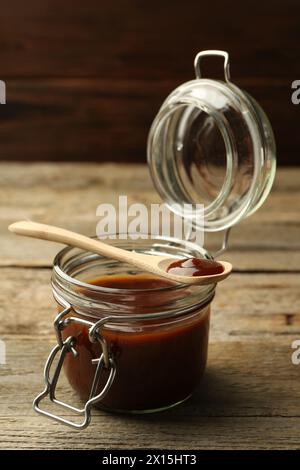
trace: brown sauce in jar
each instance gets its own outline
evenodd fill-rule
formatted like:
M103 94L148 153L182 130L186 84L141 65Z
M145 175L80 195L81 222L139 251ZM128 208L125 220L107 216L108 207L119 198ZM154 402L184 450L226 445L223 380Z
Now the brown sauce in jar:
M210 306L206 306L187 315L181 320L152 320L143 326L139 320L136 328L122 328L119 323L119 329L103 329L102 333L110 346L116 365L116 375L110 390L98 405L111 410L130 411L155 410L173 405L189 397L196 387L205 369L207 354L209 326L209 316ZM88 330L78 324L73 323L68 325L63 331L64 338L71 335L76 337L77 342L76 348L80 355L75 359L72 354L67 354L64 366L66 375L70 383L82 399L87 400L89 395L96 367L90 360L101 356L101 346L90 342L88 336ZM129 276L109 276L93 280L89 283L95 285L117 289L150 289L138 294L140 302L140 295L145 296L145 300L150 306L159 305L164 295L166 301L171 301L174 297L174 290L151 291L151 289L158 289L171 286L170 282L163 279L146 276ZM106 370L99 387L102 387L107 376ZM134 293L130 293L131 299L134 303ZM135 313L139 313L137 308Z

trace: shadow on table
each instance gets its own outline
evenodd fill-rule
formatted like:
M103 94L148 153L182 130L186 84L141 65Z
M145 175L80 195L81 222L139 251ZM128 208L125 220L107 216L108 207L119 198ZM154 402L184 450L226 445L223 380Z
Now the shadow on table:
M241 373L241 377L235 370L233 374L229 369L221 374L219 369L209 368L206 372L200 384L190 399L180 405L163 412L150 414L138 415L123 415L127 420L141 420L145 422L158 422L165 423L169 421L172 422L178 418L191 418L193 421L207 417L215 418L230 417L247 417L272 416L272 402L267 383L263 382L261 378L257 377L257 381L254 386L253 380L247 380L247 376ZM122 415L117 415L121 418Z

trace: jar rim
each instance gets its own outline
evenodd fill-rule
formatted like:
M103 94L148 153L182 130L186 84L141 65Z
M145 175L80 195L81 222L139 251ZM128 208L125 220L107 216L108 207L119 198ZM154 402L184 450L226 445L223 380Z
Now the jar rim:
M73 247L67 247L63 249L55 256L53 264L53 268L58 275L63 279L79 287L96 292L104 292L116 294L132 293L136 293L157 292L168 290L175 290L186 287L186 284L176 284L162 287L145 289L137 288L138 289L130 288L117 288L113 287L101 286L95 284L91 284L77 279L67 274L64 270L60 268L59 264L58 264L63 256L73 249Z
M95 312L97 317L99 307L102 315L106 313L110 317L119 317L128 316L136 308L141 309L141 314L132 313L137 320L141 315L147 319L172 317L191 312L196 308L202 308L213 299L215 291L215 283L203 286L190 286L186 284L171 284L167 287L147 289L129 289L99 286L93 285L76 278L76 275L97 267L95 261L99 263L99 271L109 269L111 274L113 268L104 262L111 263L111 260L78 248L66 247L55 256L52 278L52 286L55 299L63 306L71 306L76 311L89 316ZM196 255L211 258L210 254L203 248L190 241L180 240L171 237L153 236L147 240L143 239L136 245L137 240L133 240L135 249L139 249L146 253L150 247L152 254L154 246L157 253L168 252L171 258L175 253L182 257L186 254ZM153 304L149 303L145 300L150 296L157 296L160 302ZM63 260L63 256L67 256L75 249L73 256ZM124 245L129 240L116 240ZM118 270L115 275L121 274ZM123 312L120 316L120 307ZM107 276L104 272L103 277Z
M168 286L146 289L113 288L104 286L100 286L88 283L77 279L64 271L61 266L63 257L71 251L78 248L67 246L58 252L55 257L53 263L53 269L58 276L64 280L79 287L81 287L96 292L104 292L117 294L132 293L136 293L159 292L182 289L187 287L187 284L179 283L175 283ZM212 259L212 255L208 251L189 241L185 240L183 241L185 246L199 250L201 251L205 258ZM154 236L152 239L158 240L179 242L180 241L170 237ZM98 239L96 235L89 238ZM78 249L83 253L88 251L84 250ZM95 256L101 258L101 256L95 254Z

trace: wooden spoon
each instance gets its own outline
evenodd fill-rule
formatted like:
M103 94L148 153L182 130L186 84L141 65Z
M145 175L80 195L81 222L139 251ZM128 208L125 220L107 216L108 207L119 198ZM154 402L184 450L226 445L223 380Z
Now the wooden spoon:
M129 251L104 243L99 240L90 238L86 236L61 228L54 226L27 221L20 221L10 225L9 230L17 234L65 244L76 247L95 253L99 254L105 257L115 259L130 264L143 270L183 284L193 284L200 285L217 283L226 278L232 272L232 265L224 261L218 261L223 267L223 271L217 274L196 276L176 275L166 271L175 258L165 257L167 256L150 255Z

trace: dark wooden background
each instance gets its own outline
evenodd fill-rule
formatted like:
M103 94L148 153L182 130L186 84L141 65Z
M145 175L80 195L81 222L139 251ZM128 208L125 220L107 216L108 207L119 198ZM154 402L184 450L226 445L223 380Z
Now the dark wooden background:
M300 144L300 106L291 104L291 81L300 78L300 0L228 0L224 1L178 0L10 0L0 2L0 77L7 83L7 105L0 107L0 158L4 160L103 161L145 161L145 147L148 129L164 97L177 85L193 77L193 58L200 49L226 49L231 55L231 73L234 81L253 95L263 106L271 119L277 140L279 163L285 165L298 164ZM212 76L222 76L221 63L206 62L206 73Z

